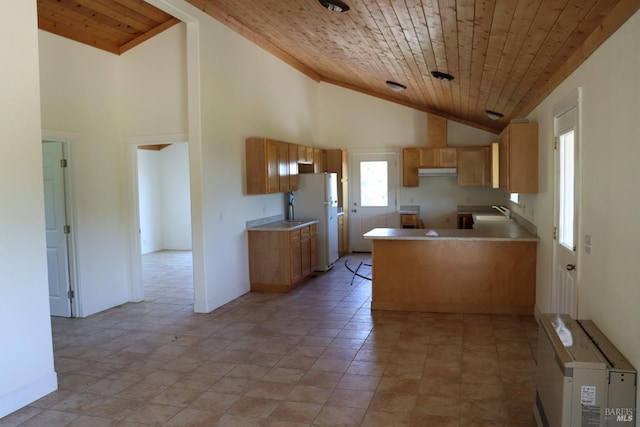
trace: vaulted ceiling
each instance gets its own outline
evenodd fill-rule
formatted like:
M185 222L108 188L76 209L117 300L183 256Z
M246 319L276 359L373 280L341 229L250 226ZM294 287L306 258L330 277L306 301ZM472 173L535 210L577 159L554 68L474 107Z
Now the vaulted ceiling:
M524 117L640 7L640 0L347 0L348 11L340 13L323 7L318 0L185 0L272 53L317 81L324 81L494 132L501 130L512 119ZM38 0L39 27L45 30L116 53L121 53L176 23L176 19L141 0ZM387 80L406 86L405 90L394 92L386 85ZM434 70L454 76L451 81L433 78ZM486 109L502 114L503 118L494 121L487 116Z

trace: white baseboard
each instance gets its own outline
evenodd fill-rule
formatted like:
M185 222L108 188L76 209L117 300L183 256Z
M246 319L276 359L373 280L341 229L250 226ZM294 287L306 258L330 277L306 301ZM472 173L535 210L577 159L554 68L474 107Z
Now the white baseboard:
M0 418L1 418L29 404L58 389L57 375L55 371L33 382L3 396L0 396Z

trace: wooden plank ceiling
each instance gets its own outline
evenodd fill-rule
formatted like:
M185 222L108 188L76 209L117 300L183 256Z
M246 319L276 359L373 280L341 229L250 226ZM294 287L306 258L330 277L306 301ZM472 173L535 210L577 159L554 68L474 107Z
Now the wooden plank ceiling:
M342 86L497 133L512 119L524 117L640 7L640 0L345 0L350 9L342 13L328 10L315 0L185 0L314 79ZM175 23L175 19L141 0L38 0L39 24L42 29L119 54ZM386 84L388 80L405 85L406 91L392 92ZM438 80L431 75L435 70L454 76L452 81ZM486 109L501 113L505 116L497 121L487 118Z
M37 0L38 18L38 25L40 29L117 54L121 54L181 21L147 3L143 0Z

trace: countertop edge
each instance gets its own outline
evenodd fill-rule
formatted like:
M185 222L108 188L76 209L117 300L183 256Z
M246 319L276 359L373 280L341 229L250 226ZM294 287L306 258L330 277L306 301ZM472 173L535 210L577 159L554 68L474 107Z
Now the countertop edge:
M256 231L260 232L267 231L280 231L284 232L288 231L292 231L309 226L310 225L319 223L319 220L315 219L316 220L300 220L305 222L299 223L292 223L286 220L277 221L275 222L253 227L248 227L246 231Z

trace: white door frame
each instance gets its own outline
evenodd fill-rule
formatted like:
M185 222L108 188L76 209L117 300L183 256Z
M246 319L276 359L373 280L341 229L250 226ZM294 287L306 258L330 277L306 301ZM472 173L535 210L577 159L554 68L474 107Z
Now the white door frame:
M63 146L63 151L68 163L67 167L63 169L64 177L65 205L66 213L66 221L69 226L71 231L67 238L67 249L69 281L69 286L74 295L71 301L71 317L83 317L82 305L80 300L81 292L81 285L78 272L77 241L76 215L74 183L74 171L73 150L79 139L79 135L74 133L43 129L41 139L43 141L61 142Z
M557 118L576 107L576 121L575 144L577 148L575 179L575 196L577 201L575 205L577 220L575 228L576 256L576 266L575 295L573 295L574 306L571 315L577 319L579 315L579 301L581 270L581 254L582 212L582 151L581 147L582 133L582 87L578 88L554 106L552 119L554 139L557 133ZM560 286L557 272L559 262L558 245L557 238L554 237L552 248L552 277L551 300L549 305L550 311L559 306L556 291ZM554 230L558 230L558 220L559 200L557 174L557 150L553 150L553 215L552 219Z

